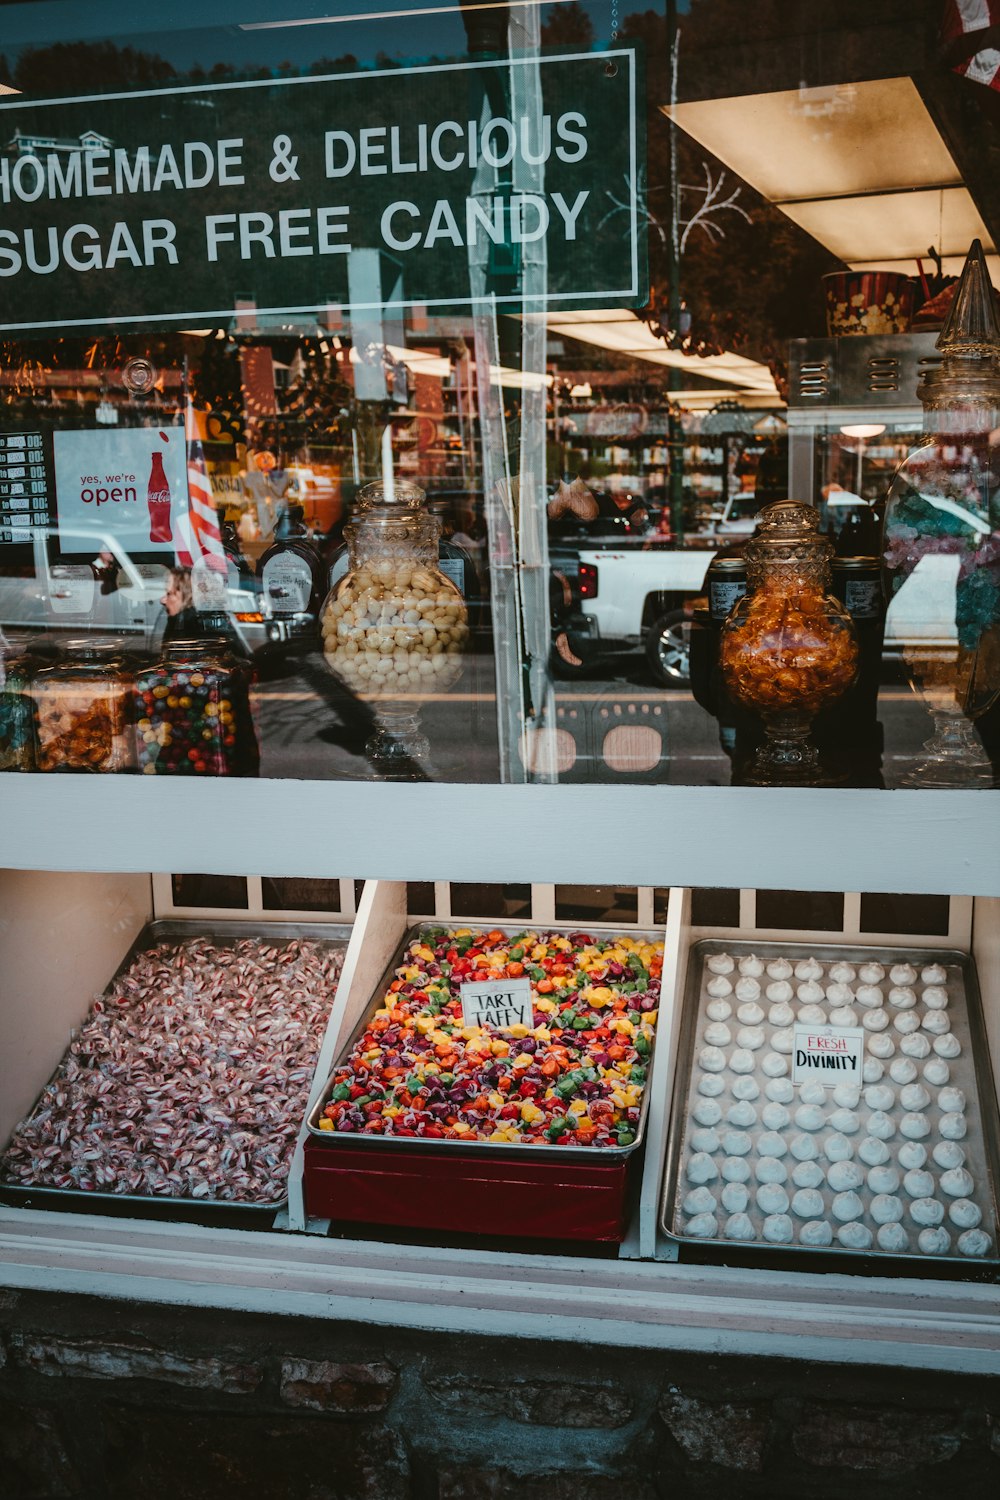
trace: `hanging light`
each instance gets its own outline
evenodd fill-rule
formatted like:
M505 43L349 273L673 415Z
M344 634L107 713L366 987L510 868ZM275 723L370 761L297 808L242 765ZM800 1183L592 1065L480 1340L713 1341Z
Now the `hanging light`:
M676 318L672 317L669 306L651 300L650 309L643 316L646 324L654 336L662 340L668 349L696 357L707 357L724 353L723 346L714 339L698 332L693 325L693 315L685 300L681 298Z

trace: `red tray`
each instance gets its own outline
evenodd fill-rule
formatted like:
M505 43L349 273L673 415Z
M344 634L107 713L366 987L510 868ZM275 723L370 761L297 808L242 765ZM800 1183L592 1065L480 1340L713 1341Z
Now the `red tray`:
M329 1150L319 1142L306 1140L304 1182L306 1208L310 1217L448 1232L524 1238L567 1239L618 1243L624 1238L628 1161L594 1162L484 1158L484 1153L415 1154L411 1151L382 1149L376 1152L344 1145Z

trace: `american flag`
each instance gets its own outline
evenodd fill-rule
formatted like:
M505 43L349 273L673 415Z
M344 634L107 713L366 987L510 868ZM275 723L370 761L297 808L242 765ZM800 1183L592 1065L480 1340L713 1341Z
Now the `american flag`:
M186 523L179 528L182 536L177 548L177 560L180 565L190 567L202 562L213 571L225 575L227 570L226 556L222 545L219 524L206 464L197 414L190 399L186 406L185 425L189 508Z
M1000 0L946 0L942 39L945 56L952 70L995 91L1000 89Z

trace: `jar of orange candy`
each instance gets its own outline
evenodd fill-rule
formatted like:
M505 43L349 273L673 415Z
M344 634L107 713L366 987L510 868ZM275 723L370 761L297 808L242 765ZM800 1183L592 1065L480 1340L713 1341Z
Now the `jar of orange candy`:
M758 517L758 530L745 547L748 593L737 601L723 625L720 646L721 673L731 697L759 714L767 734L748 780L759 785L816 785L823 779L817 753L810 739L811 723L820 709L846 691L856 678L859 649L850 617L830 591L833 544L819 533L820 515L814 507L786 499L765 506Z

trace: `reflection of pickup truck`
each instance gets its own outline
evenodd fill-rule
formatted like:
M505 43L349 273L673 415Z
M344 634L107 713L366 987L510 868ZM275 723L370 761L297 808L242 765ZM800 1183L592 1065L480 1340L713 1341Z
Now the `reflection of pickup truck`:
M0 631L15 637L24 632L72 632L79 636L131 637L152 648L167 621L162 601L170 561L139 564L112 535L92 531L76 532L64 526L58 531L42 527L33 528L30 540L0 545ZM249 655L281 638L280 622L269 619L269 605L253 590L241 584L234 567L229 580L226 605L236 635Z
M661 530L632 525L627 517L603 514L590 523L566 521L550 529L549 551L553 580L553 667L561 675L577 675L613 653L643 648L654 680L665 686L687 685L692 602L704 592L706 571L717 551L734 548L753 533L759 502L752 494L731 495L721 507L702 518L702 525L680 547Z
M559 543L550 543L550 563L557 582L564 576L573 595L573 606L560 623L566 631L571 654L581 663L579 671L596 664L606 654L643 647L655 680L665 686L684 686L688 680L689 603L703 593L706 570L715 554L709 538L699 539L708 545L682 548L641 537L614 539L603 546L596 542L583 542L571 548ZM563 652L555 653L554 664L559 673L572 673L573 664Z

